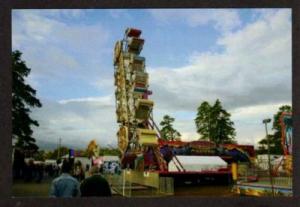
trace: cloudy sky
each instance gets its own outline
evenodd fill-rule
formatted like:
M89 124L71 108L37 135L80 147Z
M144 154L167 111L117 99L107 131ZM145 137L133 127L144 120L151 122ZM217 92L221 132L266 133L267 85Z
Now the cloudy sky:
M37 90L37 95L44 107L33 110L32 116L39 121L40 127L34 129L34 135L40 145L57 143L58 138L62 138L62 145L84 149L91 139L96 139L100 146L116 146L117 139L115 135L118 127L116 123L113 72L113 49L116 41L123 38L126 27L134 27L143 30L142 36L146 41L141 55L146 57L146 68L150 75L150 88L153 92L151 99L155 101L154 118L158 124L162 119L163 115L168 114L175 117L174 127L182 134L182 140L193 140L198 139L194 122L197 107L205 100L212 103L219 98L226 110L231 113L237 133L237 141L242 144L256 144L265 134L262 119L273 116L281 105L291 103L291 9L285 9L223 9L167 9L139 10L108 9L104 10L14 10L12 16L12 47L23 52L23 58L32 70L27 82Z

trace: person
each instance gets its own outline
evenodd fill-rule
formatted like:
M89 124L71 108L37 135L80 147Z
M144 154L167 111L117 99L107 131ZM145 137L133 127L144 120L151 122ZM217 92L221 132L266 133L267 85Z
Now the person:
M81 163L79 160L75 163L74 176L78 181L82 181L85 177L85 174Z
M42 180L44 176L44 167L43 163L38 163L36 166L36 182L40 183Z
M86 165L85 171L89 171L90 166L91 165L87 164Z
M91 176L83 180L80 186L81 195L82 197L99 196L111 196L111 190L109 185L106 179L101 175L99 171L99 167L95 166L93 166L90 168L90 172L89 172Z
M33 180L35 176L35 165L33 159L30 159L26 165L24 179L25 182L29 182Z
M70 174L72 170L72 166L70 162L68 160L64 160L62 164L62 166L61 170L62 174L58 177L53 180L51 186L50 193L50 197L76 197L80 196L80 183L73 177Z
M13 179L20 179L24 177L25 175L26 165L25 161L25 157L24 153L21 149L17 148L14 149L13 166L13 172L14 174Z

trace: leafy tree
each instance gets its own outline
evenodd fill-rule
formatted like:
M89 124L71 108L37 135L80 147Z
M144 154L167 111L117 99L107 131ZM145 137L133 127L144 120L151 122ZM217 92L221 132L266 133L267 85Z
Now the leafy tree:
M172 123L176 120L168 115L166 115L163 117L163 121L160 122L160 126L163 128L159 131L161 131L162 139L167 140L172 140L170 141L179 140L177 139L181 137L181 135L178 131L174 129Z
M268 143L267 139L263 138L265 139L260 140L258 144L259 144L258 149L256 151L257 154L267 154L268 152ZM272 154L276 154L278 153L274 153L274 143L273 145L274 140L274 136L272 135L268 135L270 142L270 153Z
M33 131L30 126L40 126L36 120L31 119L29 115L31 111L30 108L37 107L41 107L42 105L36 97L36 91L30 85L26 83L25 79L30 73L31 69L27 67L25 63L21 58L22 53L19 51L12 51L12 78L13 82L12 89L12 138L16 140L16 147L25 151L37 152L38 147L35 143L35 139L32 137Z
M34 160L43 161L45 160L45 151L43 150L38 150L34 155L34 157L33 155Z
M115 148L102 148L100 152L100 156L104 156L102 155L106 156L104 155L119 156L120 154L120 153L119 149Z
M212 124L211 113L211 105L206 101L205 101L198 107L195 122L197 130L197 132L201 135L201 139L209 140L211 136L211 128Z
M221 102L217 99L214 105L212 107L206 100L199 106L197 110L197 114L195 120L197 131L201 136L200 138L205 140L209 140L214 142L218 145L224 143L235 143L235 138L236 132L235 134L234 123L230 119L230 114L222 107Z
M274 130L274 134L269 135L270 141L269 139L270 145L270 153L273 154L283 154L283 151L281 141L282 132L281 131L282 129L280 123L280 117L283 112L292 112L292 107L288 105L284 105L279 108L277 113L273 115L273 124L272 129ZM259 144L257 153L262 154L267 153L267 140L268 139L264 138L259 142Z

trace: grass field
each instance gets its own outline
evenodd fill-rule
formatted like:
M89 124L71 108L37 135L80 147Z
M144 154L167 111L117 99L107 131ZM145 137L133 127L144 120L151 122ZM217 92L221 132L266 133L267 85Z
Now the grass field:
M43 180L41 183L31 182L18 181L13 183L12 189L12 193L13 197L48 197L51 184L51 180L47 180ZM187 186L185 187L179 187L175 189L174 196L218 196L223 197L238 196L231 191L232 187L230 186ZM142 196L151 195L152 193L148 191L135 191L131 194L134 196ZM117 195L113 193L113 196L119 196Z
M40 183L37 183L33 181L31 182L17 181L13 183L12 188L12 196L17 197L48 197L51 184L51 180L44 180Z

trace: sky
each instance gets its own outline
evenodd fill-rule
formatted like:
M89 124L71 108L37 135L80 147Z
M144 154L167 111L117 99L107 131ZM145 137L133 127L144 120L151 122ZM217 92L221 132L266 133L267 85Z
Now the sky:
M85 149L90 140L95 139L100 146L116 146L118 126L116 122L113 71L113 51L115 42L123 38L125 29L131 27L141 29L145 44L140 56L146 57L146 69L150 76L150 89L154 92L149 98L154 101L154 119L158 125L166 113L175 118L174 126L182 135L182 141L199 140L194 121L198 107L204 100L213 104L217 98L230 114L236 130L236 139L239 144L256 144L266 135L262 122L263 118L272 118L280 106L286 104L291 105L292 96L291 79L292 75L291 64L291 9L285 9L103 9L91 10L12 10L12 48L23 53L22 57L32 72L26 80L37 91L37 95L44 107L32 109L31 117L39 121L40 126L33 128L38 145L44 147L55 146L61 137L63 146Z

